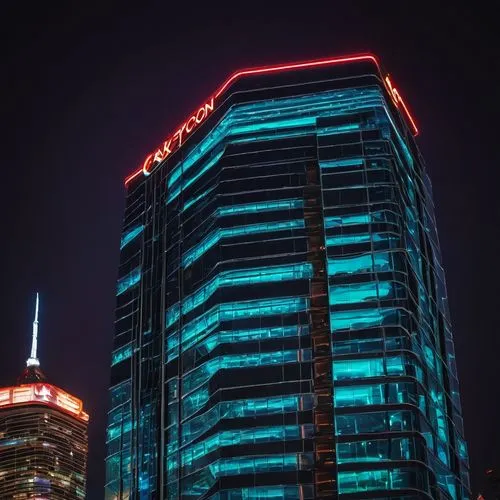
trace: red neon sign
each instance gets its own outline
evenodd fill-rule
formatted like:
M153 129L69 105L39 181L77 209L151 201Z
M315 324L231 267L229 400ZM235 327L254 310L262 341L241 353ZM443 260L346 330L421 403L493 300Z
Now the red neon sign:
M165 140L161 146L153 153L147 156L143 164L142 169L145 176L150 174L149 168L152 164L163 161L166 158L183 144L183 140L195 129L197 125L201 124L214 109L214 96L210 100L203 105L187 120L178 128L174 134Z
M42 404L61 409L66 412L85 422L89 421L89 415L83 411L83 405L82 401L66 392L50 384L42 383L34 383L0 389L0 408L5 407L10 407L32 403Z
M149 175L152 164L163 160L170 154L181 146L185 138L214 110L215 102L231 83L243 76L280 72L290 70L332 65L354 62L367 61L373 62L377 67L380 74L381 72L379 62L374 55L368 54L331 58L320 60L271 66L249 69L236 72L228 78L206 103L203 105L194 113L178 128L174 134L170 137L153 153L147 156L141 168L126 178L125 183L126 185L132 180L140 174ZM418 135L418 130L410 113L399 93L392 85L387 77L384 82L397 107L403 111L407 117L413 129L414 135Z
M414 120L407 107L398 90L393 86L389 76L385 76L385 82L387 86L389 92L394 102L397 107L402 109L410 122L413 129L414 136L418 135L419 132Z

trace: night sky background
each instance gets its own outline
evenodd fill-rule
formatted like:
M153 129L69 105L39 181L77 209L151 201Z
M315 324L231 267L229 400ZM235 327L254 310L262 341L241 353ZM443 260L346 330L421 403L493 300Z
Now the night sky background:
M500 465L499 286L500 223L499 194L496 171L500 166L499 116L497 16L483 4L469 2L467 7L443 2L310 1L304 2L218 2L142 2L135 5L115 1L21 2L2 2L1 33L1 228L2 272L0 386L14 383L28 357L35 290L41 293L40 340L39 357L49 380L83 399L90 416L88 500L103 499L105 422L121 225L124 206L123 178L233 71L247 67L371 51L378 55L413 112L421 131L418 141L433 182L438 223L452 313L466 431L471 460L473 492L482 491L485 468Z

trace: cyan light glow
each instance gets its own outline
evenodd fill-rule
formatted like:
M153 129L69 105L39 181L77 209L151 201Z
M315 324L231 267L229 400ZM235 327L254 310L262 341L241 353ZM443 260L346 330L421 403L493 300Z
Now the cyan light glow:
M210 497L211 500L234 500L238 499L253 500L277 499L294 500L299 499L301 494L298 486L290 485L283 486L269 485L267 486L263 486L249 487L225 490L218 492Z
M384 271L391 270L391 261L389 253L385 252L378 252L373 254L371 253L347 257L331 258L328 259L328 275L351 274L363 272Z
M446 308L446 292L428 186L419 179L426 176L409 142L375 82L373 86L230 105L224 117L215 117L176 157L179 163L161 166L149 182L169 200L150 230L141 256L125 250L121 269L144 260L149 276L139 301L120 298L122 334L130 335L129 313L141 318L133 326L131 343L113 351L114 380L118 380L130 364L130 377L120 391L113 387L110 417L107 500L131 494L134 487L145 499L155 495L161 469L168 498L208 498L222 500L312 498L316 491L311 484L266 485L267 479L277 483L281 472L313 469L313 452L289 453L295 440L304 440L302 450L314 450L314 437L306 422L319 399L311 380L311 322L319 319L316 299L311 310L308 296L316 291L310 259L318 240L310 238L310 223L323 231L326 250L328 303L321 320L330 321L332 393L336 463L331 472L340 495L388 497L387 490L401 489L401 496L440 495L420 462L431 468L444 497L466 499L467 449L461 434L458 388L450 328ZM165 233L167 239L166 278L175 291L149 278L156 272L149 256ZM164 332L158 331L159 319L150 315L150 294L158 292L160 300L168 300ZM166 389L150 386L147 369L150 362L166 376ZM318 197L303 189L310 178L304 172L319 163ZM164 410L165 429L156 428L149 407ZM251 486L239 486L239 475L263 473ZM154 437L165 431L166 462L158 464L163 453ZM433 342L438 324L445 324L443 349ZM295 146L307 148L316 141L317 151L294 157ZM433 302L424 283L435 277L437 293ZM137 205L131 205L126 220L140 220ZM128 226L121 243L125 245L137 236ZM123 290L135 285L132 273L123 279ZM215 484L225 476L233 476L231 485ZM149 193L144 200L145 211L152 207ZM131 425L131 417L138 420L136 433ZM447 389L456 407L447 404ZM131 346L144 346L134 356Z
M315 127L317 117L341 115L350 112L377 107L385 109L385 102L377 86L372 88L352 89L342 92L328 92L296 98L287 98L277 99L270 102L262 101L233 107L212 131L188 154L187 158L174 167L167 182L168 194L168 202L172 201L185 189L199 178L218 162L223 153L223 150L198 170L197 174L174 188L180 179L204 156L217 147L221 147L224 141L231 142L231 138L236 136L239 141L244 133L253 135L283 128L292 128ZM346 131L351 127L359 127L358 123L342 126Z
M259 317L286 314L294 313L307 310L309 302L307 298L294 297L290 298L282 298L258 300L254 300L242 302L226 303L215 306L208 311L186 325L181 332L182 345L192 345L198 341L200 332L206 335L212 331L221 321L231 321L253 317Z
M114 351L112 355L112 366L122 361L131 357L133 352L132 344L128 344Z
M193 198L192 198L186 202L185 203L182 211L185 211L195 204L200 200L206 197L209 193L215 189L215 186L212 187L206 190L199 195Z
M227 458L223 458L211 463L205 470L201 471L205 477L203 482L190 483L197 480L196 474L183 481L183 495L200 495L207 491L216 480L222 477L269 472L292 471L298 469L299 459L299 455L295 454L286 454L282 455L268 455Z
M144 225L140 225L131 229L126 233L122 236L120 247L120 251L122 249L140 234L141 234L144 229Z
M321 160L319 163L321 168L331 168L350 167L348 166L356 167L364 165L364 160L361 158L352 158L350 159L326 160Z
M285 337L301 335L307 335L310 328L306 325L298 325L296 326L261 328L257 329L222 331L212 334L199 343L195 348L201 353L208 354L220 345L231 343L236 343ZM167 363L178 356L179 338L178 332L175 332L167 338ZM192 345L186 343L181 351L184 352Z
M226 271L221 273L199 289L198 291L185 298L182 304L182 313L186 314L205 302L220 288L224 287L241 286L263 283L295 280L300 279L307 279L312 277L312 264L308 263L263 267ZM169 322L167 317L167 324Z
M397 236L390 233L367 233L363 234L352 234L344 235L326 236L326 246L336 246L354 244L365 243L373 241L374 243L382 241L387 241L391 239L397 239Z
M288 425L284 426L277 426L228 430L219 432L202 441L183 449L181 455L181 462L182 466L190 466L196 461L208 454L222 447L249 444L257 444L262 442L266 442L296 440L301 437L301 426L297 425Z
M211 248L217 244L222 239L233 237L269 232L300 229L304 228L304 221L300 219L296 220L280 221L264 223L260 223L243 226L238 226L230 228L220 228L216 230L203 239L202 242L192 248L185 253L183 259L183 266L187 267L192 264Z
M282 414L297 411L301 408L307 409L312 407L312 395L287 395L263 398L231 401L224 401L217 404L212 408L206 412L194 418L190 419L187 423L183 424L182 439L182 443L186 444L194 440L214 426L221 420L248 417L254 417L262 415Z
M361 309L345 311L331 311L330 315L331 325L331 330L334 331L348 329L355 329L368 328L384 324L386 320L394 316L394 315L397 310L393 308L373 308L371 309Z
M125 276L118 280L117 287L117 296L123 293L141 281L141 268L137 267Z
M293 363L299 361L299 353L295 350L289 350L287 351L279 351L264 353L247 353L240 355L226 355L209 360L184 376L183 389L186 394L205 383L220 370L250 367L266 366L267 365Z
M266 212L284 210L289 210L303 207L303 200L299 199L293 199L289 200L284 200L268 201L222 207L219 207L216 212L216 216L219 217L229 216L250 213Z
M393 292L393 282L367 282L369 283L350 284L344 285L330 286L329 301L330 305L348 304L355 303L359 303L367 301L380 300L390 297Z

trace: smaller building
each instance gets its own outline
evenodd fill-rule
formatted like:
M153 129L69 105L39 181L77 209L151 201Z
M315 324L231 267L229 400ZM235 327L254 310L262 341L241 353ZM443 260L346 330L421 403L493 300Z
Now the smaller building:
M39 299L37 293L35 319L33 326L33 338L31 355L17 385L10 387L0 388L0 499L72 500L85 498L88 443L87 432L89 417L84 411L82 401L61 389L49 383L41 370L37 354L38 313Z

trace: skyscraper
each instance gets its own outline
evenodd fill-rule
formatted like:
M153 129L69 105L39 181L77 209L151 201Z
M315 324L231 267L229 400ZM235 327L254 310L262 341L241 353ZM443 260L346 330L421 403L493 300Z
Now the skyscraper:
M58 500L73 500L85 498L87 451L87 428L89 417L83 410L82 401L48 382L41 369L37 354L38 310L39 301L37 293L35 319L33 325L32 350L25 369L16 386L0 388L0 499L5 500L15 499Z
M179 126L126 181L127 197L121 248L109 412L106 499L199 499L330 498L469 499L468 469L451 328L429 179L414 137L419 132L405 102L374 56L361 55L247 70L235 73Z

